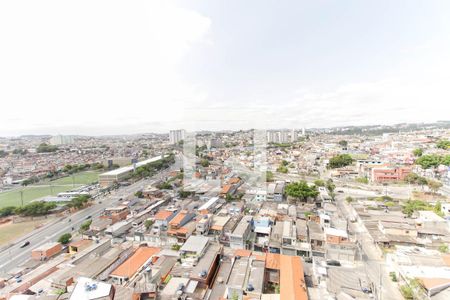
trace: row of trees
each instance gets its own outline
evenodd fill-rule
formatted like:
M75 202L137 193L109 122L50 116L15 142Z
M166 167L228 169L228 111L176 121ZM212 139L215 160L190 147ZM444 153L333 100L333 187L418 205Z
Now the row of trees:
M37 202L32 202L30 203L25 205L21 207L16 207L13 214L17 215L26 216L40 216L49 214L51 210L55 209L57 207L57 203Z
M154 175L160 170L167 168L172 164L175 162L175 158L173 154L170 154L169 156L157 161L138 167L135 172L130 175L130 178L134 178L138 179L146 177L150 177Z
M49 214L51 211L57 207L57 204L52 202L51 203L45 202L32 202L21 207L11 206L0 208L0 217L5 217L13 215L30 216L40 216ZM66 205L69 207L79 209L84 207L91 197L87 195L83 195L74 198Z
M436 145L436 147L442 149L446 150L450 150L450 141L448 140L440 140Z
M69 174L73 174L79 172L89 169L92 166L89 164L73 164L75 165L67 164L62 170L62 172Z
M75 197L66 205L70 208L80 209L86 206L90 198L90 196L88 195L81 195L76 197Z
M435 193L442 187L442 183L438 181L425 178L415 173L410 173L405 177L405 181L412 184L416 184L422 186L427 185L430 190L434 193Z
M25 179L21 182L22 187L23 186L27 186L31 184L36 183L40 181L39 177L35 176L32 176L32 177Z
M441 204L439 201L433 206L426 202L421 200L408 200L405 204L402 209L402 212L408 216L409 217L411 217L414 212L424 210L434 211L437 214L442 216L443 215L441 209Z
M450 166L450 155L443 155L432 154L428 155L423 155L418 158L415 163L421 166L422 168L427 169L433 167L438 167L439 165L443 165Z
M12 152L12 154L19 155L23 155L29 152L25 149L14 149ZM9 153L3 150L0 150L0 158L1 158L5 157L9 155Z

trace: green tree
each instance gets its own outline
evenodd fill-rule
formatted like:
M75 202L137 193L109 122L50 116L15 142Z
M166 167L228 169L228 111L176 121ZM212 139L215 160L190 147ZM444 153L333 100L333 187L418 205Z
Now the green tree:
M61 235L58 240L58 242L64 245L68 244L70 241L72 237L73 236L69 233L64 233L66 234Z
M56 152L58 149L58 147L51 145L45 144L47 143L43 143L39 145L36 150L38 154L39 153L43 153Z
M36 216L45 215L58 206L54 203L40 202L32 202L22 207L17 207L14 213L18 215L27 216Z
M434 207L428 204L428 203L421 200L408 200L404 205L401 211L409 217L413 216L412 215L415 211L424 210L434 210Z
M288 174L288 168L285 166L281 165L277 168L277 172L286 174L287 172Z
M225 197L225 200L228 202L234 201L234 197L229 193L227 193Z
M16 207L12 206L5 206L7 207L0 208L0 217L6 217L12 215L14 215L16 210Z
M354 201L354 200L351 196L347 196L345 199L347 203L350 203Z
M327 180L326 184L326 188L330 194L331 193L334 192L334 191L336 187L336 186L331 178Z
M266 171L266 182L272 182L274 180L274 176L273 172L270 171Z
M2 150L0 150L0 158L3 158L9 155L8 154L6 151Z
M413 155L417 157L421 157L423 154L423 149L419 148L413 150Z
M307 182L303 180L298 182L292 183L287 185L285 190L287 195L301 201L305 201L309 198L315 198L317 197L319 193L317 190L316 186L309 186Z
M80 209L84 207L88 202L90 198L90 196L88 195L82 195L75 197L66 205L71 208Z
M335 168L339 168L347 166L351 164L352 164L353 160L351 156L348 154L340 154L331 158L329 161L328 167L333 169Z
M441 149L448 150L450 149L450 141L448 140L440 140L436 145L436 147Z
M177 244L173 244L171 247L172 250L177 251L181 248L181 245Z
M205 159L202 159L200 162L201 166L205 168L210 166L210 164L209 160Z
M415 184L417 183L419 176L418 174L412 172L410 173L406 176L405 177L404 181L408 183Z
M437 201L434 207L433 211L438 215L442 217L444 216L443 212L442 211L442 206L440 201Z
M356 181L360 183L367 184L369 183L369 179L366 177L360 177L356 178Z
M183 199L188 197L194 193L192 192L181 190L179 192L180 199L181 198Z
M167 190L171 190L173 188L171 184L172 183L165 181L167 182L160 183L162 184L157 185L157 188Z
M442 187L442 183L438 181L433 180L429 180L428 179L427 184L429 188L433 193L434 194L436 194L438 190Z
M147 219L144 223L145 228L148 230L154 223L154 221L149 219Z
M447 244L441 244L438 248L438 250L442 253L447 253L449 252L449 248Z
M136 192L135 195L135 196L139 198L143 198L144 196L142 190L140 190Z
M29 152L25 149L14 149L12 152L13 154L18 155L24 155L28 153Z
M88 220L84 222L83 222L80 227L80 231L83 232L89 230L90 227L92 223L92 220Z
M441 155L431 154L429 155L424 155L418 158L415 162L417 164L421 166L422 168L427 169L434 167L436 167L442 164L443 165L450 166L450 155L444 155L446 156Z
M340 140L338 144L343 147L347 147L348 146L348 142L345 140Z
M325 187L325 181L320 179L318 179L314 181L314 184L319 187Z
M414 293L412 289L406 284L401 286L400 287L400 291L402 295L406 300L410 300L414 299Z

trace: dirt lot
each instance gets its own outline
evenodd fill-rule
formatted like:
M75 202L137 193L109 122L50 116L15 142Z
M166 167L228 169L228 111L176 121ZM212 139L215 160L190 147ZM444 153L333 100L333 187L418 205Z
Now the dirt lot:
M43 220L38 220L32 221L13 224L14 223L10 222L4 224L0 224L0 247L26 234L52 220L50 219L45 219Z

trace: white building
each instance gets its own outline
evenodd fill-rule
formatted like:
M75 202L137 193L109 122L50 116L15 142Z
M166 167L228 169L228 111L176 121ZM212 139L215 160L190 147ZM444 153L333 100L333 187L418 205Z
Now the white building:
M55 135L57 136L53 136L50 140L50 144L55 145L62 145L73 144L74 142L74 138L73 136Z
M267 142L270 143L279 143L279 137L277 132L273 131L268 131L267 134Z
M170 130L169 135L169 139L171 144L176 144L183 140L184 140L185 136L185 131L182 129L178 130Z
M288 143L289 141L288 131L280 131L278 132L279 138L279 142L282 143Z
M296 129L292 129L290 139L291 139L291 143L295 143L293 142L297 141L298 137L298 135L296 131L294 130Z

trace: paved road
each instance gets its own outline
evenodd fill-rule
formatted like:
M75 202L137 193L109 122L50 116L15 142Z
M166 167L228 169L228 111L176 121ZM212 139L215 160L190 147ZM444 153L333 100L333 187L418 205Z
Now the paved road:
M361 224L349 222L350 231L355 233L358 242L359 242L362 255L362 260L368 277L373 284L375 289L375 293L378 299L388 300L403 299L403 298L398 288L391 280L389 276L389 271L384 259L382 258L380 250L374 245L369 233L365 227ZM337 206L343 216L351 218L350 210L347 203L344 200L345 196L338 195L336 200Z
M103 210L108 207L113 206L119 202L121 198L124 199L154 182L167 176L170 171L178 169L182 166L180 160L177 156L175 163L169 168L148 179L141 180L129 186L122 187L108 195L101 198L97 198L93 205L69 216L60 219L60 221L54 223L36 230L26 240L30 242L30 245L24 248L20 248L24 241L16 241L14 245L0 252L0 276L9 272L22 264L30 258L32 250L48 242L57 241L62 234L72 232L72 226L76 231L89 215L94 218L100 215ZM69 223L69 217L71 220Z

